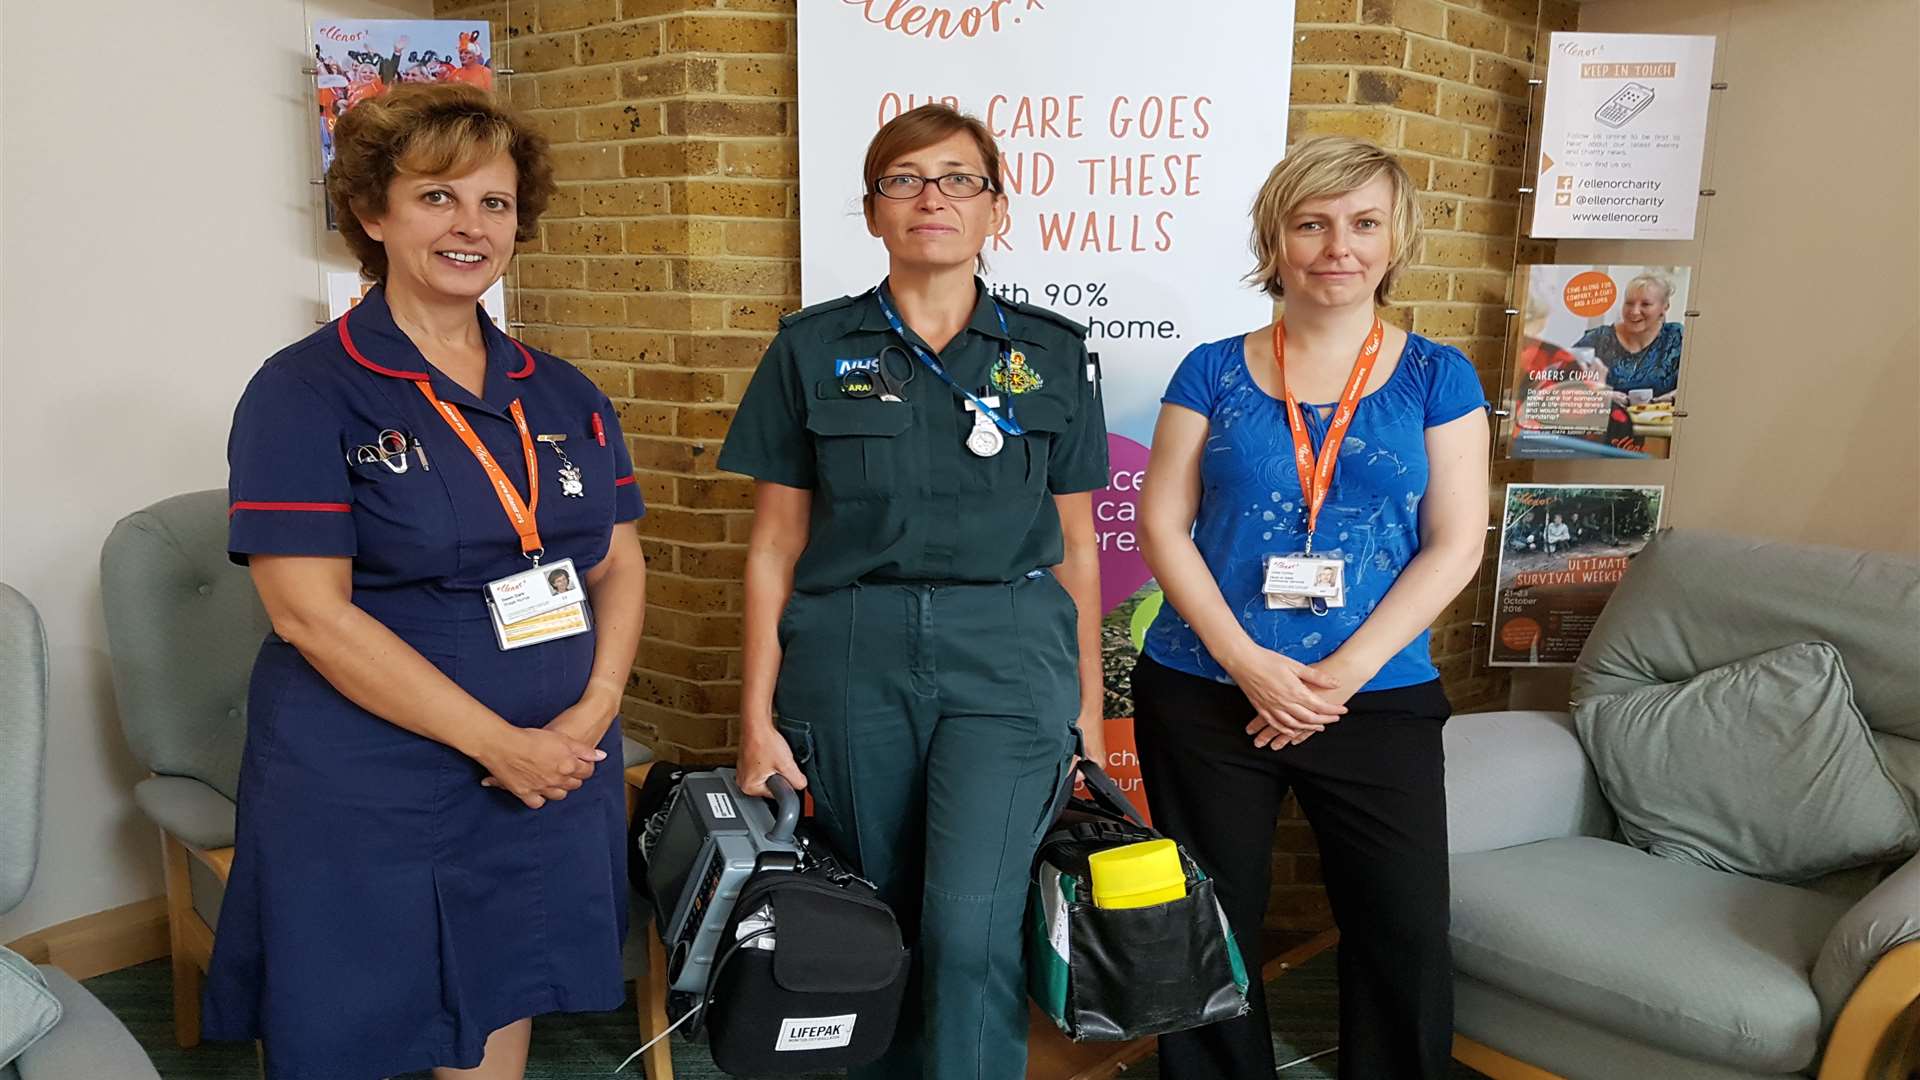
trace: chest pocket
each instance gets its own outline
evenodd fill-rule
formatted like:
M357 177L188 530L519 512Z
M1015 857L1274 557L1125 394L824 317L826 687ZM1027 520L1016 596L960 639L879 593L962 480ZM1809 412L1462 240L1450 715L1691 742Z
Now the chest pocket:
M817 484L827 498L883 498L896 493L903 468L904 440L899 438L911 425L913 407L908 403L884 402L873 399L817 399L808 403L806 425L815 447Z
M1024 468L1024 490L1039 492L1046 490L1050 457L1055 442L1065 436L1069 423L1066 408L1053 398L1034 396L1022 396L1015 401L1015 417L1026 431L1026 435L1014 441L1022 444L1023 454L1017 456L1016 462Z
M404 456L393 454L384 464L371 448L377 444L382 430L369 426L362 429L349 426L343 453L352 490L359 550L355 558L355 571L388 582L450 573L457 561L458 536L437 458L425 464L409 432Z

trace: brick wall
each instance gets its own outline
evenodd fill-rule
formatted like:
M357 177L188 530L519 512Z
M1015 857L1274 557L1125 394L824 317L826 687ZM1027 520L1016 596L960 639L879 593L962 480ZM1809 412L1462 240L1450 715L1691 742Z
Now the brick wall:
M782 312L798 306L794 0L437 0L436 13L491 18L510 96L555 143L562 188L537 240L522 250L511 282L525 339L580 364L618 404L650 513L641 526L651 571L647 634L623 710L629 730L677 759L726 761L737 736L741 577L750 501L749 482L715 473L713 463L733 409ZM1298 0L1290 128L1296 136L1335 131L1366 136L1398 150L1419 185L1428 239L1397 290L1394 322L1464 349L1497 394L1527 124L1528 78L1536 28L1572 28L1572 0ZM1507 679L1484 668L1485 638L1471 627L1479 604L1478 588L1468 590L1435 624L1436 658L1461 710L1503 703ZM1328 921L1311 834L1297 817L1281 823L1274 925L1305 929ZM1517 476L1501 465L1497 482Z

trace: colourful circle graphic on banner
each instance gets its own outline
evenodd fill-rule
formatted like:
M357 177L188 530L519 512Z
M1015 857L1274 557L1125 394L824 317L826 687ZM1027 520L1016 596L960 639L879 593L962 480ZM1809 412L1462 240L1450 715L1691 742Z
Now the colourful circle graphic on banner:
M1568 310L1579 317L1590 318L1602 315L1612 308L1617 298L1617 288L1611 277L1600 271L1589 271L1577 274L1569 280L1564 290L1563 299Z
M1144 636L1164 604L1165 597L1163 591L1157 588L1142 599L1132 615L1129 628L1129 637L1136 652L1144 654Z
M1500 630L1501 643L1511 650L1524 652L1529 650L1538 642L1542 635L1540 624L1532 618L1520 617L1507 622Z

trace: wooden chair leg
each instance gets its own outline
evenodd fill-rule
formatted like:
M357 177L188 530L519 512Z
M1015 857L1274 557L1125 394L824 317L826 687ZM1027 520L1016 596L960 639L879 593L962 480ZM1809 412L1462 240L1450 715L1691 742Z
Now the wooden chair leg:
M659 1037L668 1027L666 1005L668 992L667 955L650 919L640 930L647 940L647 964L645 973L636 989L637 1007L640 1033L643 1043ZM671 1037L662 1039L642 1054L642 1064L647 1080L673 1080Z
M189 853L181 842L163 831L161 835L166 889L173 989L173 1009L176 1041L181 1048L192 1048L200 1043L202 972L195 959L187 932L188 920L195 918L188 866Z

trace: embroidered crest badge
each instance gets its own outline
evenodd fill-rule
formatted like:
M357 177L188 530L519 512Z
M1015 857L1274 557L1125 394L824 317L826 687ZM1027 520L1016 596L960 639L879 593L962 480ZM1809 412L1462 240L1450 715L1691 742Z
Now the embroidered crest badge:
M1023 352L1016 350L1011 352L1007 360L994 366L990 376L993 388L1015 395L1024 394L1041 389L1044 385L1043 377L1029 366Z

